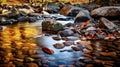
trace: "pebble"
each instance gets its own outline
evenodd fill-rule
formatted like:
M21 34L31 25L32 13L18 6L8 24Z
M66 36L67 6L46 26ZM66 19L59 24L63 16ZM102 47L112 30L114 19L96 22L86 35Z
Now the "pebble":
M35 63L28 63L28 67L37 67L39 66Z
M57 37L51 37L55 40L61 40L61 38L56 36Z
M76 46L72 46L71 48L75 51L80 51L81 49L80 48Z
M61 39L67 41L69 39L66 37L61 37Z
M67 41L65 42L62 43L66 46L70 46L73 45L73 42L71 41Z
M65 45L60 43L57 43L53 45L56 49L61 49L65 47Z
M66 65L60 65L57 67L66 67Z

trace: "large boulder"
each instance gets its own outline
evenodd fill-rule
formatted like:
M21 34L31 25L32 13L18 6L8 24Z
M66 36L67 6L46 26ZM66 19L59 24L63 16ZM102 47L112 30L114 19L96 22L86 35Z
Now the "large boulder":
M120 14L120 7L110 6L108 7L103 7L95 9L92 11L91 12L91 16L94 17L102 17L100 16L104 17L103 16L111 19L115 19L119 18Z

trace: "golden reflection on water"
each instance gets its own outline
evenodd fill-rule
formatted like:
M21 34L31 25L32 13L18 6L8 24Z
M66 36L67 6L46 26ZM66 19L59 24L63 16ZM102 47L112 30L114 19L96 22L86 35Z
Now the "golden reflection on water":
M0 32L0 42L2 45L0 46L7 48L11 48L14 42L17 46L14 48L19 48L23 46L24 43L24 46L30 47L32 45L36 46L35 45L35 39L32 37L35 36L38 34L37 28L39 28L35 26L31 26L30 23L26 22L24 23L20 23L13 25L7 26L7 28L5 30L1 31Z

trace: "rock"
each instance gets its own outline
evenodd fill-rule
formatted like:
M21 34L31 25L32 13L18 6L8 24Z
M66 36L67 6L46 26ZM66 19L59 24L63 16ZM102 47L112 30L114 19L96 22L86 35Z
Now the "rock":
M113 59L110 57L100 56L96 56L96 59L104 60L107 61L105 60L110 61Z
M89 50L85 48L84 50L83 48L83 52L86 53L91 53L91 50Z
M37 67L39 66L35 63L28 63L28 65L26 66L31 67Z
M105 56L112 56L110 57L115 56L117 55L116 52L100 52L100 55Z
M67 41L68 40L67 37L61 37L61 39Z
M73 52L73 50L65 50L68 52Z
M60 65L58 66L60 67L66 67L66 65L62 64Z
M80 59L78 60L84 63L92 63L92 60L90 58L86 57L81 57L77 58Z
M37 59L45 56L41 54L37 54L35 55L31 55L31 57Z
M24 62L27 62L25 63L30 62L34 62L32 61L36 60L30 57L25 57L24 60Z
M57 43L53 45L56 49L61 49L65 47L65 45L63 44Z
M63 37L71 36L75 33L70 29L66 29L62 31L61 30L60 35Z
M52 30L54 26L55 22L53 22L50 20L46 20L42 22L42 30L45 31L52 31Z
M83 56L91 58L92 58L94 57L89 54L84 54Z
M107 19L102 17L103 18L100 18L99 26L103 28L106 28L110 30L111 31L115 31L113 30L117 29L117 25L116 25L112 22Z
M36 22L37 20L37 18L35 17L28 17L29 20L27 21L32 22Z
M31 55L33 55L37 53L37 52L38 51L32 49L28 50L28 54Z
M93 50L93 46L92 48L91 44L89 44L85 46L88 48L86 49Z
M105 56L109 56L111 55L107 52L100 52L100 55Z
M43 62L41 63L48 63L50 61L45 59L41 61Z
M23 16L18 18L18 22L27 22L27 20L28 22L27 17Z
M61 38L56 36L57 37L51 37L55 40L61 40Z
M60 50L60 52L65 52L65 51L69 52L73 52L73 50Z
M94 63L94 67L103 67L105 66L101 63L103 62L98 62L100 63Z
M70 36L68 37L67 38L67 39L72 41L81 39L78 37Z
M94 65L92 64L86 64L86 66L84 67L94 67Z
M56 23L53 28L53 32L57 32L56 33L63 29L63 25L60 23Z
M10 25L14 23L10 20L7 20L1 23L0 24L1 25Z
M79 62L77 62L73 65L75 65L75 67L85 67L85 63Z
M84 59L84 63L88 64L92 64L93 62L94 61L90 59L86 59L85 61Z
M0 67L17 67L11 62L10 62L6 64L0 64Z
M80 51L81 49L77 46L72 46L71 48L75 51Z
M109 6L108 7L104 6L106 7L101 7L93 10L92 12L91 10L91 16L96 17L102 17L100 16L104 17L103 16L108 18L111 19L119 19L116 17L120 15L120 8L119 7Z
M73 45L73 42L71 41L67 41L65 42L62 43L66 46L70 46Z
M75 67L75 65L68 65L68 67Z
M105 61L103 62L104 64L105 65L113 66L114 61Z

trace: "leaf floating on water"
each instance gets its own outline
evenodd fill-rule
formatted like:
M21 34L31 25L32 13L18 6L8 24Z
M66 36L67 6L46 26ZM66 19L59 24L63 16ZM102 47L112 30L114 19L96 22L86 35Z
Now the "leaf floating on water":
M42 47L42 51L43 51L48 54L53 54L55 52L53 50L46 47Z

